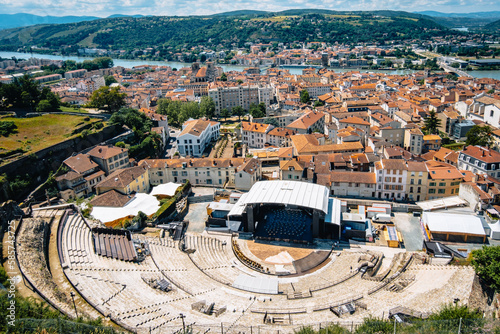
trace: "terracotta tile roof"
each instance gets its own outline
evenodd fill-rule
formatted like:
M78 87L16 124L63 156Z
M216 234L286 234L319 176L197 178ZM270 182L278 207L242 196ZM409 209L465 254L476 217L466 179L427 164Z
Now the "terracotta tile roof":
M301 161L298 161L294 159L290 160L284 160L280 162L280 169L283 170L289 170L290 166L291 167L295 168L293 169L299 171L303 171L304 169L305 163Z
M186 121L184 124L184 128L178 137L188 134L198 137L210 126L212 125L210 121L205 120L201 119L197 119L197 120Z
M74 171L78 173L83 174L91 169L99 167L97 163L96 163L91 159L89 155L83 154L78 154L76 155L71 157L65 160L64 161L64 165L65 164Z
M116 188L124 188L139 177L139 176L143 175L146 171L143 167L138 166L122 169L116 170L103 180L95 186L97 187Z
M267 133L272 127L272 125L268 124L259 123L241 122L242 126L242 130L245 131L261 133Z
M268 132L268 135L270 135L282 137L288 137L295 134L295 131L289 129L283 128L274 128Z
M292 158L293 156L293 148L291 147L283 147L285 148L280 148L278 152L278 157L281 158Z
M257 172L258 168L260 167L260 163L258 159L250 158L252 159L247 159L244 163L240 165L237 169L238 172L243 171L247 173L252 175Z
M185 165L187 167L193 167L197 168L204 167L218 167L223 168L238 167L244 163L252 158L222 158L218 159L204 158L181 158L179 159L149 159L141 160L138 165L147 168L181 168Z
M376 177L375 173L371 172L348 172L332 171L330 174L330 178L331 182L348 183L376 184Z
M89 203L94 207L102 206L107 207L122 207L130 201L135 195L125 195L115 190L111 190L95 197Z
M500 162L500 153L494 150L478 146L466 146L462 152L463 153L479 160L486 163L495 163Z
M434 180L456 179L462 179L463 175L453 166L445 163L433 161L425 161L429 172L429 177Z
M121 148L114 146L97 146L87 153L88 155L102 159L108 159L117 155L128 151L126 148Z
M384 170L407 170L406 160L402 159L383 159L380 161Z
M310 127L324 117L325 115L324 113L320 112L311 111L302 116L288 125L287 128L306 129L310 128Z
M360 118L355 116L353 116L346 118L342 119L339 121L340 123L353 124L361 125L370 126L370 123Z

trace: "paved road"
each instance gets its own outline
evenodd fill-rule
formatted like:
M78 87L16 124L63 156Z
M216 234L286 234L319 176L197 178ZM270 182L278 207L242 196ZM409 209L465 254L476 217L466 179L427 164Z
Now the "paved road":
M208 217L206 208L209 203L205 202L199 203L189 204L189 210L187 214L184 219L185 220L189 221L188 232L193 232L202 233L205 228L205 223Z
M406 250L409 251L418 251L422 250L423 246L423 234L421 228L420 221L418 217L413 217L412 214L404 213L394 213L395 218L394 220L397 228L402 234Z
M167 158L172 158L175 153L176 151L177 153L177 145L176 138L179 134L180 132L179 130L170 128L170 134L169 132L170 137L164 150L162 157Z

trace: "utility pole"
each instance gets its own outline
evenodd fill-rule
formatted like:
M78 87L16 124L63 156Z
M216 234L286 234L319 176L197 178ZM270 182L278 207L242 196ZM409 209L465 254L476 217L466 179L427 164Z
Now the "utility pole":
M74 298L75 297L75 293L72 291L71 290L70 295L72 298L73 303L75 311L76 316L78 319L78 315L76 305Z
M184 334L186 333L185 328L185 323L184 318L186 317L182 314L184 313L180 313L180 317L182 320L183 330L183 334Z

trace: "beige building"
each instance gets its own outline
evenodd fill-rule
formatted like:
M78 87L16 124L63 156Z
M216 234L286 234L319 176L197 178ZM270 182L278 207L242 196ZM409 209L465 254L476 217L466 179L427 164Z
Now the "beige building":
M407 180L406 190L407 188L407 199L411 201L418 201L425 200L427 196L428 186L428 171L425 163L423 162L407 161L406 163L408 169L406 182Z
M404 148L408 151L413 154L418 155L422 154L423 143L423 139L424 135L420 129L418 128L412 128L410 129L405 129L404 138Z
M188 181L194 186L198 186L227 187L242 190L249 190L254 183L260 180L262 176L261 165L257 159L249 158L216 159L204 158L196 158L190 159L184 158L182 159L148 159L140 161L139 165L148 169L150 182L153 186L170 182L181 183Z
M215 103L215 113L219 116L222 109L226 108L231 111L234 107L239 106L248 111L252 103L256 104L263 103L268 107L269 107L271 101L274 97L273 92L273 88L269 86L251 85L238 85L236 86L223 86L209 89L208 94L213 100Z
M91 150L87 153L99 166L107 175L115 171L116 169L125 168L129 166L129 162L128 149L124 148L120 148L115 146L97 146Z
M130 194L134 192L141 193L149 193L150 188L150 184L148 170L142 167L131 167L129 168L117 170L109 175L102 181L96 185L96 191L98 195L111 190L115 190L123 194Z

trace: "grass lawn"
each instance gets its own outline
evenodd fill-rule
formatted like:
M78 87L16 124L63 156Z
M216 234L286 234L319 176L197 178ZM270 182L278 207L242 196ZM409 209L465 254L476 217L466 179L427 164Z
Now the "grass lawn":
M60 142L69 138L77 136L78 134L71 136L71 133L77 128L86 124L99 122L99 119L92 118L88 121L83 120L88 116L81 116L50 114L46 114L41 116L29 118L1 117L0 121L13 121L17 126L17 133L9 135L8 137L0 137L0 153L18 149L22 149L27 153L33 152L42 149Z
M84 109L81 108L75 109L71 107L66 107L62 106L60 107L61 111L66 112L71 112L84 113L88 113L88 111Z

